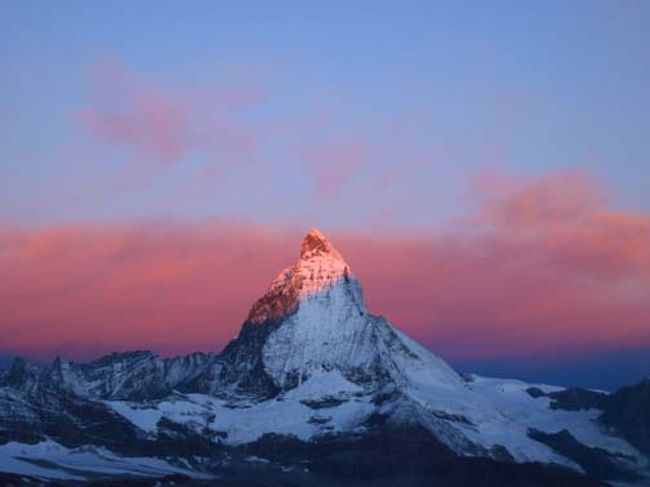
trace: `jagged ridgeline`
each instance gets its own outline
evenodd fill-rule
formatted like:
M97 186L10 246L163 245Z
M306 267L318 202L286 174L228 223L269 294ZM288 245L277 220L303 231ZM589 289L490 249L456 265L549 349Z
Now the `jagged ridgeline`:
M280 273L263 296L255 302L237 337L219 353L162 358L150 352L115 353L86 364L57 359L49 368L17 359L0 377L0 470L22 477L79 481L174 476L174 480L208 484L217 478L246 483L262 479L269 485L359 483L389 479L409 485L600 485L603 480L647 484L650 429L647 385L613 394L457 374L447 363L368 310L361 286L350 265L320 231L313 229L304 237L297 262Z

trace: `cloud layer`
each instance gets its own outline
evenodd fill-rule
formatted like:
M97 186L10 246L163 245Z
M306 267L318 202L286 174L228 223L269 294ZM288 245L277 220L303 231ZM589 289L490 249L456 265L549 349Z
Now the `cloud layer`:
M127 148L131 152L137 162L165 166L186 162L193 154L209 160L210 165L226 166L253 150L256 143L255 137L251 130L243 128L239 118L243 109L261 98L258 90L214 86L198 89L174 89L151 81L130 70L120 63L114 62L98 66L93 73L92 95L86 108L76 113L78 120L99 140L105 143L107 147Z
M473 215L430 234L409 235L335 233L330 236L362 281L371 310L386 315L399 327L449 358L468 359L504 357L555 357L566 353L585 354L650 345L650 216L612 211L598 182L581 173L557 173L534 181L514 182L499 178L484 178L475 186L480 192L480 209ZM0 353L24 353L47 359L58 354L86 358L115 350L150 348L168 354L220 349L237 331L250 306L280 270L296 258L303 232L221 221L185 224L165 223L127 224L109 222L40 228L12 228L0 232Z

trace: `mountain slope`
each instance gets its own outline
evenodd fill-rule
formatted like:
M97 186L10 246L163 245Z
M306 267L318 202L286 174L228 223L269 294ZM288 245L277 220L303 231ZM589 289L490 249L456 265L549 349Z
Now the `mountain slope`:
M636 386L624 387L611 396L605 403L605 411L602 418L603 423L619 432L633 445L646 454L650 454L650 378L646 378Z

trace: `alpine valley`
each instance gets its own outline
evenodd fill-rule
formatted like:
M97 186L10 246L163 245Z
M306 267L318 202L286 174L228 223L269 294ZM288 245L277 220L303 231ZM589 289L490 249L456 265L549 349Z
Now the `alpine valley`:
M350 266L322 233L314 229L305 236L297 263L281 272L264 295L255 302L238 336L218 354L199 353L167 359L146 351L115 353L85 364L57 359L48 367L17 358L0 377L0 483L19 485L33 481L64 485L165 485L170 484L215 485L450 485L650 485L650 379L614 393L559 387L461 374L394 327L385 318L368 313L361 286Z

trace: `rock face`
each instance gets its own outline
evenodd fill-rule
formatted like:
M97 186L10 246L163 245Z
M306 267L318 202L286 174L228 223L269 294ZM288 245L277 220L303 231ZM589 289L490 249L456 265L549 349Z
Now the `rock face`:
M650 378L647 378L638 384L630 387L624 387L608 398L605 407L605 411L601 419L603 423L619 432L633 445L647 454L650 454Z
M15 450L13 444L54 442L61 466L80 452L65 449L109 448L113 455L165 458L197 475L219 471L229 461L248 462L247 455L262 456L281 471L308 462L315 471L332 473L332 461L340 474L350 463L368 465L367 474L414 475L426 484L445 481L454 468L466 469L474 485L482 485L480 477L487 472L513 479L537 469L539 478L558 479L558 486L585 473L630 481L647 475L648 458L638 450L647 448L647 431L631 420L643 421L644 395L638 400L611 400L600 393L473 376L463 378L439 358L392 326L385 318L368 313L361 286L349 265L323 233L313 229L304 237L297 262L280 273L263 296L255 302L237 337L219 354L196 353L166 360L150 352L115 353L86 364L57 359L49 368L17 360L0 378L0 472L4 456ZM177 472L171 465L156 463L156 471ZM612 429L607 434L598 422L605 404L609 405L601 421ZM388 442L379 458L376 442ZM426 449L414 465L414 450ZM393 458L389 472L385 470L387 453ZM53 448L29 448L29 452L49 451ZM32 460L52 462L52 458L39 457ZM606 461L607 470L593 467ZM634 437L634 427L643 433Z
M262 323L269 320L276 320L284 318L296 312L301 301L334 287L343 281L348 282L353 276L348 265L340 254L323 234L318 229L312 229L305 237L301 246L300 257L296 264L282 271L272 283L267 293L254 304L249 314L247 321L253 323ZM358 285L351 297L355 302L359 312L366 312L360 287ZM346 305L352 303L340 303Z
M154 399L166 396L175 390L193 390L205 392L210 390L209 377L219 367L216 356L199 353L164 360L148 350L124 353L114 353L86 364L80 364L60 359L56 359L44 378L46 382L60 389L79 396L94 399L117 399L140 400Z

